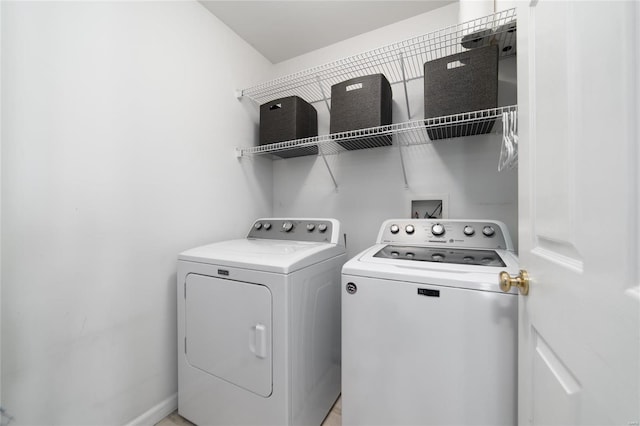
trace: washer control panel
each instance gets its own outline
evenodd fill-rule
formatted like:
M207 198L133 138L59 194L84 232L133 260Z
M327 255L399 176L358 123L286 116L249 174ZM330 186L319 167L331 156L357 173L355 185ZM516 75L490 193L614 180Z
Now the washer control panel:
M380 230L377 243L407 244L429 246L442 246L464 248L489 249L500 249L513 250L513 248L507 227L504 223L497 221L469 220L427 219L392 219L384 222Z
M299 219L277 218L265 218L256 220L250 230L246 238L261 239L271 239L293 241L316 242L336 242L339 234L339 224L334 219Z

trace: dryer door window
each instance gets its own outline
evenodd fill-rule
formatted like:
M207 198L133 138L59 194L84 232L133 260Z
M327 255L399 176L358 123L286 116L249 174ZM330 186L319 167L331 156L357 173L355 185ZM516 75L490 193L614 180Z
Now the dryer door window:
M223 279L195 274L188 274L186 281L186 358L191 365L219 378L263 397L268 397L272 391L272 338L271 319L272 303L271 292L266 286Z

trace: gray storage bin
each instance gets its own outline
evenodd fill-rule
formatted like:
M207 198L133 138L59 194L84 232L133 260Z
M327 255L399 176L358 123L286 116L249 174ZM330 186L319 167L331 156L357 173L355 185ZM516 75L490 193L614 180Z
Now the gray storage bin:
M496 28L494 36L498 43L499 49L500 54L505 55L515 55L517 52L517 36L516 38L517 24L515 20Z
M494 32L490 29L482 29L466 35L462 37L461 44L466 49L480 48L478 47L488 46L490 43Z
M336 133L392 124L392 92L390 84L382 73L354 78L331 86L330 133ZM392 140L390 135L355 137L351 139L337 142L348 150L368 148L392 145Z
M318 135L317 112L315 108L298 96L289 96L266 103L260 106L260 118L259 145L265 145L290 140L301 139ZM317 144L306 147L299 147L276 152L272 154L285 158L295 157L307 155L314 155L318 153Z
M424 63L424 90L425 118L431 118L493 108L497 108L498 90L498 47L496 45L478 48ZM445 124L436 128L431 128L427 130L430 140L489 133L492 129L495 118L460 124Z

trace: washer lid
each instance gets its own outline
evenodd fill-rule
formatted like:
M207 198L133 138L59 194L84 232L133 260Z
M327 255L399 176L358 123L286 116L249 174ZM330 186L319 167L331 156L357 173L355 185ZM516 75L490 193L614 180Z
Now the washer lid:
M510 251L502 250L492 250L504 264L504 266L421 261L375 255L386 249L389 254L393 251L392 246L384 244L376 244L345 263L342 270L343 275L348 275L384 279L390 280L390 286L395 281L402 281L487 291L500 292L498 281L498 276L501 271L506 271L513 275L517 274L519 269L517 256ZM430 250L446 250L441 247L409 246L401 246L406 249L418 251L426 248L425 254ZM465 250L467 256L474 252L481 260L480 253L487 250ZM512 289L511 293L517 294L517 289Z
M215 243L188 250L180 254L178 259L182 260L263 271L281 273L289 273L344 253L344 247L336 244L315 242L289 241L262 239L238 239Z
M441 263L446 263L464 265L493 266L504 267L507 266L495 250L484 250L462 249L439 247L426 247L387 245L372 256L375 258L396 259L406 261Z

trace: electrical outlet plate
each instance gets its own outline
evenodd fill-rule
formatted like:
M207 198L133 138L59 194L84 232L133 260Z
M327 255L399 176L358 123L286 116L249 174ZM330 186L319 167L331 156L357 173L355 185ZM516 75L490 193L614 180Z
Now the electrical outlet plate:
M449 218L448 201L448 194L439 194L435 195L430 195L420 196L410 200L410 216L408 217L421 219L428 218Z

